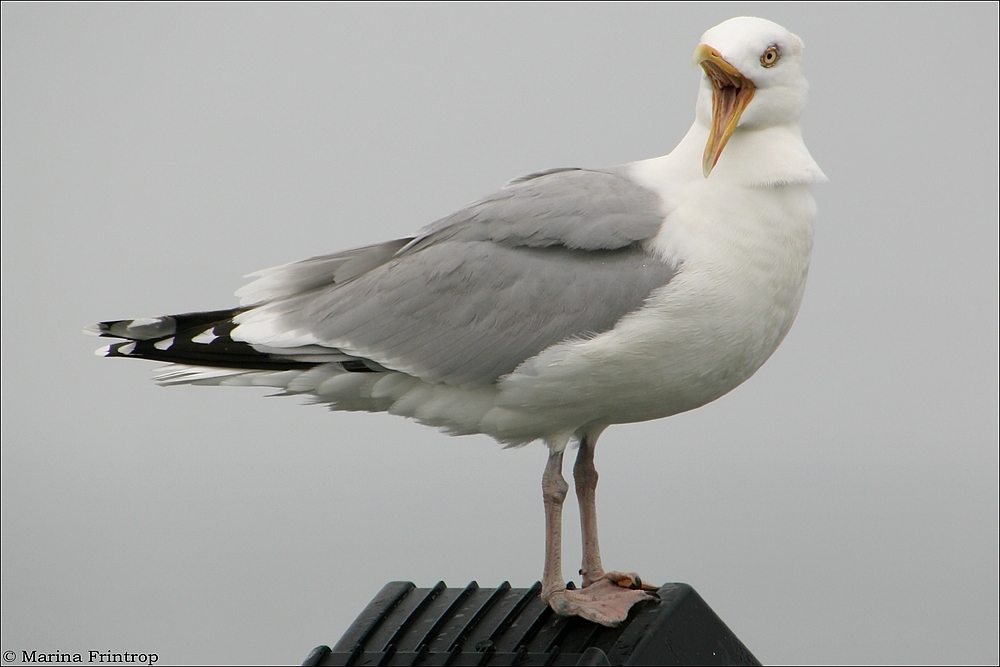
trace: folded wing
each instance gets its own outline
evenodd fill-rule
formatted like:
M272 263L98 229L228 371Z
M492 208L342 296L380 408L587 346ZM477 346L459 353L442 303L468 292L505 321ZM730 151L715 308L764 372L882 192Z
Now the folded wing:
M488 385L554 343L590 337L609 330L626 314L642 306L650 293L669 282L678 267L647 250L643 242L656 234L666 218L660 198L619 172L566 169L533 174L427 227L419 235L265 270L238 292L243 308L167 318L102 323L95 332L140 342L137 346L112 346L110 356L138 356L204 367L280 370L339 363L345 371L377 372L398 371L435 383L469 387ZM168 328L178 329L176 318L185 318L183 337ZM129 334L134 329L151 334L144 338Z

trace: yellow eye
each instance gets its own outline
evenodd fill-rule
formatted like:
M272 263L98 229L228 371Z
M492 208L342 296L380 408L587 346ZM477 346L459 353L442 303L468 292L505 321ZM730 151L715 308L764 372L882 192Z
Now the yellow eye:
M779 59L780 55L777 46L769 46L763 53L760 58L761 65L766 68L772 67Z

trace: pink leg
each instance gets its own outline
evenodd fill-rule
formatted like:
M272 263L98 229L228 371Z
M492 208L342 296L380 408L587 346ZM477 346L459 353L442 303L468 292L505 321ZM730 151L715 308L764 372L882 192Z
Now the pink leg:
M542 484L545 519L545 556L541 596L544 602L549 603L552 596L561 591L565 591L566 587L561 568L561 533L562 507L569 487L562 475L563 449L557 452L550 449L548 461L543 475Z
M574 472L581 510L584 548L583 570L585 587L581 590L567 590L561 573L561 517L562 507L568 487L561 473L563 453L551 451L543 478L543 495L545 507L546 531L545 567L543 576L541 597L558 615L579 617L608 626L615 626L625 620L631 607L639 601L650 599L637 575L615 572L605 574L601 565L597 535L595 495L597 476L593 463L593 438L588 442L586 437L581 439L581 446ZM654 587L644 586L650 590Z
M581 437L579 449L574 467L574 478L580 513L583 553L581 572L583 588L587 588L597 583L608 580L618 586L633 589L656 590L656 587L644 584L637 574L628 572L604 572L601 559L598 536L596 504L596 488L599 476L594 463L595 442L601 431L595 431Z
M601 560L598 537L596 509L596 487L599 477L594 464L594 445L587 436L581 438L574 469L575 487L579 505L581 525L583 554L581 573L583 587L585 588L604 578L605 574Z

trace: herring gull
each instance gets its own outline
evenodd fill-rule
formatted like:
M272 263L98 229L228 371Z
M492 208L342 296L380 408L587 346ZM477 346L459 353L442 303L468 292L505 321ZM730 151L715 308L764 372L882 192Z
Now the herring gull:
M722 396L750 377L771 355L789 330L801 301L809 263L816 209L808 184L826 180L802 141L799 123L807 92L800 39L774 22L744 17L729 20L705 32L693 58L702 71L694 124L674 150L664 156L606 169L561 168L531 174L407 237L264 270L238 292L241 306L224 310L99 323L89 332L125 340L98 350L98 355L170 362L157 376L159 383L273 387L288 395L305 395L336 410L360 410L403 415L453 434L486 434L509 446L543 440L550 452L542 479L545 520L545 556L541 596L556 612L614 626L653 589L632 572L605 572L600 558L596 520L594 446L608 425L657 419L697 408ZM574 471L583 534L582 589L568 589L561 570L561 513L568 486L562 474L563 452L572 440L580 444Z

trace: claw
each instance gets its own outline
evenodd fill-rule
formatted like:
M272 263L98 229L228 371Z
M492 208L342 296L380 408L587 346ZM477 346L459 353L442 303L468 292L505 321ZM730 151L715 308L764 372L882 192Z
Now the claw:
M659 587L643 582L637 573L613 571L605 574L605 578L620 587L633 590L656 591Z

